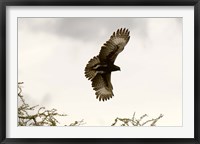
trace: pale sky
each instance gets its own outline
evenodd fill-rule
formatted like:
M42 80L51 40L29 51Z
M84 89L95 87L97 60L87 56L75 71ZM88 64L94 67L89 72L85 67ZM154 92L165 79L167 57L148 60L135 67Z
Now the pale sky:
M161 113L165 116L157 122L158 126L182 126L182 18L18 18L18 81L24 81L23 90L25 98L29 104L44 106L48 109L55 108L61 113L69 114L68 116L61 120L61 125L67 124L74 121L83 119L86 123L85 126L110 126L116 117L131 118L135 111L138 118L144 114L148 114L149 119L158 117ZM121 27L130 29L130 39L123 52L118 55L115 64L121 67L121 71L113 72L111 78L113 86L114 97L106 102L100 102L96 99L95 92L91 86L91 82L86 79L84 75L84 69L89 60L98 54L102 45L106 42L114 31Z

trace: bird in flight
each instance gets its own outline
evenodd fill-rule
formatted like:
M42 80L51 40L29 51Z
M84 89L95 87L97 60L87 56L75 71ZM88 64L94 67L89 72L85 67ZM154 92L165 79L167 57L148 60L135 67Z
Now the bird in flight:
M124 28L125 29L120 28L122 29L119 29L111 35L110 39L105 43L103 45L100 50L99 55L95 56L91 59L89 61L85 68L85 75L88 80L91 80L92 84L93 90L95 90L96 98L100 100L99 101L103 100L104 101L108 100L114 96L113 91L113 87L111 81L111 72L117 71L121 68L115 65L114 64L115 60L119 53L122 52L125 46L128 42L130 37L129 34L130 33L128 29Z

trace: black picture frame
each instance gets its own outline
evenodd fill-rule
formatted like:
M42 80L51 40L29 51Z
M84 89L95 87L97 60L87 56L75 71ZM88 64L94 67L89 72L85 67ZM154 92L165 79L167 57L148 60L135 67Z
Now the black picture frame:
M200 1L198 0L108 0L104 1L100 0L0 0L0 68L1 72L0 79L0 143L11 144L36 143L40 144L58 143L56 144L63 143L75 144L82 143L92 143L101 144L99 143L106 144L116 143L131 144L129 143L138 144L155 144L159 143L168 144L200 144L200 110L199 85L200 79L199 80L200 67L199 65L200 55ZM195 33L194 37L195 47L194 59L195 63L194 76L195 76L194 80L194 89L195 93L194 98L195 101L194 106L194 125L195 123L194 130L194 138L118 138L120 139L112 138L52 138L6 138L6 7L8 6L194 6L194 18L195 22L194 23Z

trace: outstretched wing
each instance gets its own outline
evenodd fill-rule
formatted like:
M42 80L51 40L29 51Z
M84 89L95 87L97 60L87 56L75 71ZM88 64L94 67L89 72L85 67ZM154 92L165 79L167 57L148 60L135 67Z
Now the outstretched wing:
M108 74L97 74L93 80L92 78L92 86L95 91L96 91L95 95L96 93L96 98L100 100L98 101L104 100L102 101L107 100L109 100L114 95L112 91L113 88L110 80L111 76L111 73L106 73Z
M91 59L90 60L86 66L85 69L85 75L87 79L88 77L88 80L92 79L96 76L97 72L94 68L96 65L100 64L100 61L98 56L96 56Z
M118 54L122 51L123 51L123 50L125 46L128 42L130 37L129 34L130 33L129 30L124 28L125 29L120 28L122 29L118 29L117 32L114 32L108 41L102 46L100 51L99 56L101 62L105 62L114 63L115 60Z

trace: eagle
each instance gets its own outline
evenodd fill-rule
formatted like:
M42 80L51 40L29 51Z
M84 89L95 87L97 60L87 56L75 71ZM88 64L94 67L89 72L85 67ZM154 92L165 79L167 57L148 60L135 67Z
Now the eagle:
M123 51L124 48L128 42L130 38L129 34L131 34L129 30L125 28L120 28L115 32L111 35L110 39L104 43L100 50L99 55L95 56L91 59L90 59L85 68L85 77L89 80L91 80L92 84L93 90L95 90L96 98L100 101L106 101L113 97L114 96L113 91L113 87L111 81L111 72L117 71L121 70L119 66L114 65L115 60L119 53Z

